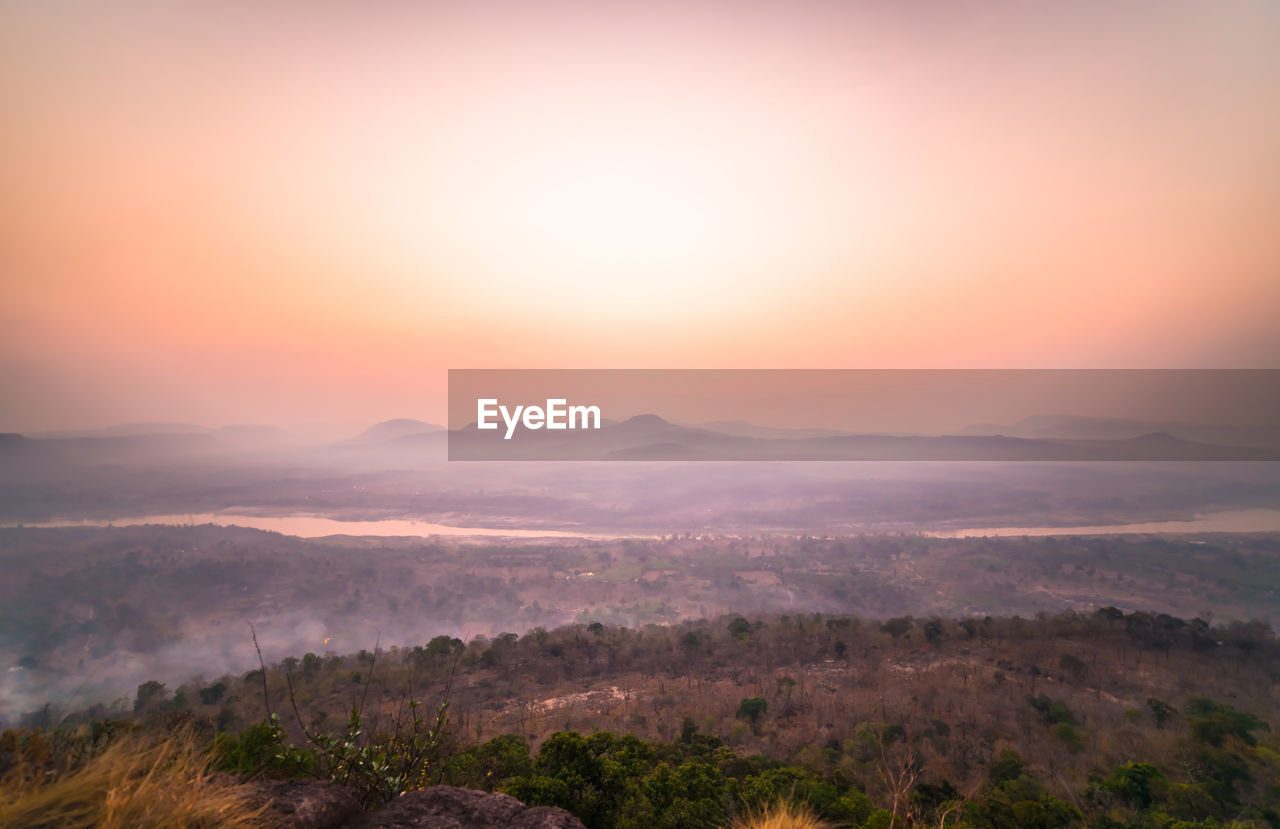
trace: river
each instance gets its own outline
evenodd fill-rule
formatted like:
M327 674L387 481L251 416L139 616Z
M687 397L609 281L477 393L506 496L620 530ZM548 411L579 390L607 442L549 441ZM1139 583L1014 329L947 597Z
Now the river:
M90 526L124 526L145 524L192 525L205 524L234 525L308 538L336 535L400 537L454 536L465 537L606 539L619 538L657 537L653 534L599 531L595 532L497 527L464 527L397 518L347 521L314 515L263 515L232 513L201 513L197 514L155 514L106 520L61 519L44 522L23 522L21 526L39 528ZM1187 520L1084 526L1012 526L942 529L919 528L919 534L941 538L970 538L974 537L1222 532L1280 532L1280 509L1249 509L1209 513ZM873 527L850 530L855 534L875 534Z

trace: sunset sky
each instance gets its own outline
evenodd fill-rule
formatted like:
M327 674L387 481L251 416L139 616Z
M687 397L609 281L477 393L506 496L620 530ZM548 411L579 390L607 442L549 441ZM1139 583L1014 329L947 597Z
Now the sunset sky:
M1270 0L1110 2L491 2L357 4L0 2L0 431L35 431L143 420L230 423L370 422L400 415L444 421L447 368L1280 367L1280 4Z

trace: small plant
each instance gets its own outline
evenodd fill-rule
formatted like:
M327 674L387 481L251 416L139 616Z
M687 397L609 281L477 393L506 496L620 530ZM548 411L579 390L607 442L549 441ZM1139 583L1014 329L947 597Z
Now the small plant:
M316 764L314 755L290 745L278 715L272 714L264 721L251 726L237 736L219 735L215 741L216 764L219 769L245 777L266 777L277 778L309 775L314 772Z
M449 724L448 687L464 649L458 648L446 683L445 702L438 707L433 721L429 722L418 712L422 704L413 696L412 675L398 711L391 719L392 729L389 733L366 727L364 716L368 692L373 682L378 650L376 642L373 652L362 651L360 660L368 665L362 695L353 704L343 732L336 735L317 732L306 727L299 709L290 671L284 672L289 698L297 723L315 750L316 774L351 788L364 807L372 807L389 801L407 790L423 788L440 780L444 770L447 742L444 736ZM279 729L275 715L271 715L271 722ZM277 735L283 741L283 728Z
M363 720L359 708L353 708L342 734L307 734L309 741L316 747L323 776L352 789L364 805L371 806L389 801L406 790L423 788L443 772L443 734L448 724L447 703L440 706L432 724L416 714L419 703L413 700L410 704L412 712L410 727L403 732L378 738L365 734Z

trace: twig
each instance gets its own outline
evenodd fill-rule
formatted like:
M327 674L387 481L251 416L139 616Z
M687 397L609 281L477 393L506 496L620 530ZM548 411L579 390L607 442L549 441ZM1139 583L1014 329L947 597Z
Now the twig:
M331 759L342 762L343 758L316 735L311 732L302 720L296 701L296 697L289 672L285 671L285 676L289 699L297 724L310 744L325 752Z
M248 624L251 630L251 637L259 658L264 697L264 704L267 714L268 719L272 717L266 674L266 670L264 658L256 636L256 630L251 620Z
M376 631L375 646L372 653L365 684L359 703L358 709L362 717L365 709L365 705L369 688L373 680L373 674L376 663L380 640L380 631Z

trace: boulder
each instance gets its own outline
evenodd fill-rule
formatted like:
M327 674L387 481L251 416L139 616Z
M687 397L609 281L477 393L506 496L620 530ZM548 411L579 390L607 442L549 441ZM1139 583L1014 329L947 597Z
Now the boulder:
M380 809L361 815L346 824L347 829L586 829L581 821L565 810L553 807L528 807L509 795L440 785L406 793Z
M294 829L340 829L362 811L356 799L348 789L330 781L300 779L266 780L253 783L253 800L267 804L266 816L275 825L280 825Z

